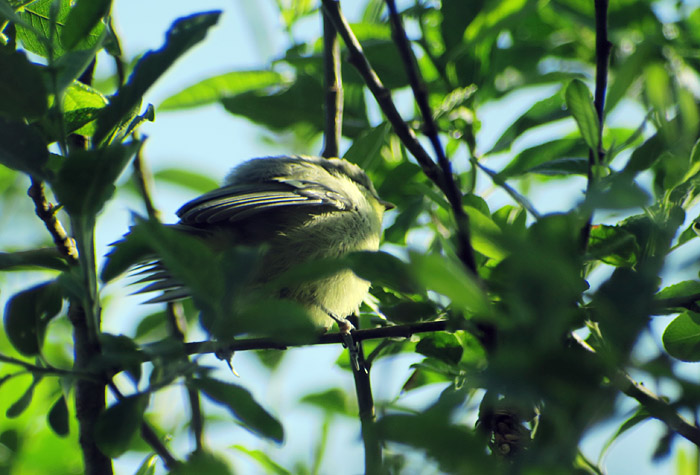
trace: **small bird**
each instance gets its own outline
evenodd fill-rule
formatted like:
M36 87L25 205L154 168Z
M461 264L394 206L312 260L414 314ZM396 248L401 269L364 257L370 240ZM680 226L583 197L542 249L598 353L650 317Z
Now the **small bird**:
M235 167L226 178L224 185L187 203L178 210L179 223L174 228L200 237L215 249L222 250L231 245L265 246L265 252L252 284L264 284L301 264L314 260L340 258L354 251L377 250L379 246L383 214L395 205L380 199L369 178L361 168L343 159L294 155L251 159ZM328 330L335 320L339 322L356 312L368 293L370 283L346 269L318 279L284 287L270 297L294 300L306 308L316 328ZM188 290L169 274L161 263L155 263L145 272L152 275L142 281L156 281L141 291L146 292L158 290L164 293L148 302L166 302L188 297Z

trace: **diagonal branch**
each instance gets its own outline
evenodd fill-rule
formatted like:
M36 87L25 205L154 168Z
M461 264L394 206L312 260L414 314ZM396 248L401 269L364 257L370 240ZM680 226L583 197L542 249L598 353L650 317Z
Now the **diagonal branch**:
M61 255L65 257L70 264L77 264L78 260L78 253L74 242L67 234L63 226L56 216L56 210L52 204L48 203L45 195L43 183L31 176L31 185L27 193L34 203L36 215L40 218L51 235L55 244Z
M446 189L440 170L419 142L415 134L403 120L392 100L390 91L385 87L368 61L359 42L351 30L349 25L341 11L338 0L322 0L322 8L324 13L331 21L342 38L348 51L348 62L356 68L359 73L393 128L396 134L404 145L415 158L428 178L432 180L444 193Z
M443 190L449 202L454 214L457 226L458 255L463 264L473 273L477 273L475 258L471 243L469 219L462 205L462 195L458 188L453 176L451 164L446 156L440 140L437 127L433 117L433 113L428 102L428 94L410 45L394 0L386 0L392 27L392 34L399 51L417 104L424 122L423 129L432 145L437 158L437 162L442 172L442 177L445 188Z

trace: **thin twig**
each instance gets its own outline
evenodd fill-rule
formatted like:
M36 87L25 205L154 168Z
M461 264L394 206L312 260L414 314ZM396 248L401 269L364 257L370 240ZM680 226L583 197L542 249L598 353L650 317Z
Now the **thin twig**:
M469 219L462 204L462 195L454 179L451 163L446 156L440 140L438 130L428 100L428 94L410 45L394 0L386 0L389 13L394 41L397 46L408 77L411 88L423 120L423 131L430 141L436 155L438 164L441 170L444 187L443 191L449 202L453 212L457 226L457 254L466 268L476 275L477 270L473 247L471 243Z
M152 178L149 170L146 165L142 155L143 151L143 147L139 147L133 163L133 176L144 203L148 217L152 219L160 220L160 213L155 207L152 199L151 186L150 186ZM135 133L135 140L139 140Z
M506 183L507 182L499 177L497 173L483 165L478 158L474 158L473 163L490 177L494 183L504 189L513 199L536 219L540 219L541 215L534 207L527 198L522 195L516 190Z
M688 440L700 448L700 428L689 422L679 414L675 410L670 404L641 384L633 380L625 371L618 369L613 369L608 375L610 381L617 389L626 395L636 400L646 409L652 417L657 419L667 425L667 427ZM588 354L598 355L598 351L585 341L576 335L574 335L574 341Z
M392 100L390 91L385 87L369 63L359 42L351 30L347 21L341 11L338 0L322 0L323 13L330 19L346 45L348 52L348 62L355 67L364 80L387 119L391 124L397 136L408 150L416 159L426 176L434 182L444 193L446 189L440 170L433 161L419 142L415 134L402 119Z
M191 429L197 451L202 451L204 447L203 440L204 420L202 416L200 394L196 389L186 386L188 401L189 401L191 416ZM179 303L169 302L166 311L167 325L169 334L175 339L180 342L185 342L185 336L183 328L184 323L184 317L182 314L182 307ZM182 360L189 361L189 356L183 356Z
M324 137L324 145L322 156L328 158L339 156L339 144L342 132L343 106L343 91L341 74L340 50L337 32L333 24L327 16L323 14L323 33L324 47L323 51L324 67L325 108L324 115L325 124Z
M172 470L177 467L180 463L170 452L147 422L144 419L141 424L141 436L146 443L161 457L165 466L168 470ZM120 401L126 398L113 381L109 381L109 387L112 392L119 401Z
M63 226L56 216L56 210L52 204L48 203L46 198L42 181L31 176L31 185L28 191L28 195L34 203L36 215L40 218L51 235L56 246L61 255L65 257L70 264L77 264L78 260L78 253L74 242L67 234Z
M9 364L19 366L32 373L36 373L46 375L53 375L62 377L86 379L95 381L97 380L94 374L86 372L80 372L69 370L58 369L60 368L38 366L15 358L0 354L0 361Z

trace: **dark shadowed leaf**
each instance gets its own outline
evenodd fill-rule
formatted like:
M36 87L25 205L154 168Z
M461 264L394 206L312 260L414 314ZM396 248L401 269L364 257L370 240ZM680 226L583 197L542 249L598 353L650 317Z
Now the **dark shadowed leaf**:
M31 384L18 400L16 400L7 410L5 415L9 418L14 418L20 416L28 407L32 401L34 393L35 388L41 380L40 376L38 377L34 375L34 377Z
M615 266L633 266L636 262L640 249L633 234L620 227L604 225L598 225L591 228L588 250L592 258L599 259L608 264Z
M436 358L450 364L455 364L460 361L463 353L462 345L455 335L443 332L422 337L415 347L417 352L426 356Z
M391 306L382 306L381 311L390 321L400 323L412 323L417 321L434 319L439 315L440 311L433 302L417 302L406 300Z
M394 256L385 252L371 252L357 252L348 256L348 261L352 270L359 276L377 285L384 286L394 290L407 293L416 293L420 292L420 288L411 274L408 266L405 262Z
M98 121L98 127L93 138L96 143L102 142L111 132L141 101L144 94L163 73L181 56L192 47L204 39L208 30L217 22L221 12L216 11L196 14L176 20L167 32L165 44L161 49L146 53L137 64L127 84L121 88Z
M47 177L44 167L49 158L49 154L46 143L40 133L33 126L20 122L10 121L0 117L0 163L12 169L28 173L35 177L43 179Z
M95 426L94 438L97 445L104 454L112 458L117 457L127 451L133 439L138 432L142 422L145 409L148 403L148 397L144 395L135 395L123 399L105 410L99 417Z
M170 473L174 475L187 475L196 474L219 475L230 475L233 473L224 459L213 453L197 450L190 455L187 461L175 467Z
M63 395L61 395L51 408L47 418L49 425L56 434L62 437L67 436L69 432L68 411L65 399Z
M526 149L519 153L498 175L500 178L505 179L518 176L526 173L535 169L543 170L552 162L554 162L554 166L561 165L563 159L576 159L587 155L587 150L584 144L578 139L563 138L550 141Z
M133 156L141 145L137 140L123 144L116 144L106 148L90 150L74 150L65 160L52 184L57 198L69 214L89 218L96 216L115 191L115 182Z
M199 378L188 381L188 386L198 390L214 401L228 408L232 415L236 418L248 429L262 436L280 443L284 440L283 426L261 406L257 403L249 392L240 386L208 378Z
M43 340L46 327L51 319L58 314L62 306L62 296L60 287L56 281L49 281L16 294L9 299L5 307L4 320L4 327L9 340L15 349L26 356L31 356L39 353Z
M47 109L47 94L40 68L30 62L22 52L13 52L0 55L0 114L15 119L25 118L30 119L43 115Z
M56 248L43 248L34 250L6 253L0 252L0 270L6 271L11 270L26 270L29 268L42 268L62 271L67 269L68 266L64 258L60 254Z

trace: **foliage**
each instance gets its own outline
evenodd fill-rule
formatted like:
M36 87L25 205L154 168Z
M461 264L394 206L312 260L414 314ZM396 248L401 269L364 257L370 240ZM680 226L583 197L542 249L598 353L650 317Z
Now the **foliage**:
M342 136L352 144L340 154L364 167L383 198L396 204L385 231L386 252L353 255L340 262L315 263L287 277L297 279L346 266L373 283L373 302L360 317L361 328L375 328L379 342L365 341L368 362L405 353L419 358L390 402L378 405L376 422L363 418L363 442L368 453L381 445L382 466L368 456L366 472L404 473L420 452L421 462L448 473L601 473L601 468L581 454L581 441L598 423L617 420L615 401L623 397L635 406L611 436L610 442L651 417L665 424L652 459L667 457L681 437L700 447L700 431L679 414L699 416L700 388L682 362L700 362L700 280L681 280L670 263L680 261L697 274L698 195L700 191L700 61L700 12L681 3L626 0L608 3L577 0L474 2L456 0L400 2L400 17L410 35L410 51L404 50L390 0L367 0L344 37L353 32L363 50L341 41L343 108ZM219 255L194 239L185 241L157 222L155 210L138 219L128 239L116 245L99 272L94 249L100 212L121 192L137 190L147 204L140 125L155 118L153 105L143 105L145 93L178 59L206 38L221 12L192 13L173 22L161 47L136 58L127 79L109 0L0 0L0 203L4 210L23 200L18 182L30 176L32 201L49 234L26 218L31 233L47 237L9 245L0 257L5 304L0 342L0 408L8 419L0 427L0 473L90 470L125 453L147 454L137 473L154 473L156 458L175 473L230 473L228 461L208 447L202 431L219 418L218 405L255 436L278 444L295 433L242 384L221 381L194 353L235 348L272 348L316 341L300 309L281 301L243 307L233 326L226 311L245 300L241 291L258 253L242 249ZM160 111L178 111L215 103L285 142L316 144L334 118L326 99L324 42L303 33L307 21L324 14L333 19L337 2L277 1L289 44L265 67L230 71L189 84L154 107ZM179 328L177 308L141 317L133 337L105 333L102 319L116 303L101 297L119 275L144 256L155 254L192 289L193 300L185 303L185 325ZM300 402L325 413L314 462L292 468L268 451L238 444L224 454L237 461L242 453L271 473L317 473L324 458L330 427L357 410L343 391L333 388L304 396ZM187 390L182 406L191 412L188 427L160 427L152 422L154 396L174 386ZM203 192L215 185L208 176L172 167L155 173L157 180ZM104 89L93 77L97 55L115 64L116 90ZM191 429L195 444L185 453L172 453L165 440ZM571 206L559 205L550 187L575 188L581 197ZM657 395L628 376L670 384L676 392ZM405 402L422 389L435 395L423 408L412 409ZM189 344L199 325L219 343ZM686 451L676 451L678 470L697 471ZM483 131L481 119L499 109L498 127ZM133 159L136 186L117 182ZM405 116L398 122L387 108L393 94ZM259 359L275 371L280 358L263 351ZM664 346L654 355L643 344L650 335ZM673 315L661 338L654 330L663 315ZM366 58L382 84L367 84ZM101 409L91 417L77 410L87 401ZM537 194L548 191L547 213L538 210ZM4 290L17 275L27 284L9 293ZM77 434L90 429L96 452ZM337 362L350 375L353 365L344 357ZM87 383L99 388L88 396L79 388ZM44 428L32 433L40 417ZM428 140L410 142L425 132ZM69 237L56 217L68 224Z

